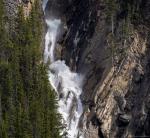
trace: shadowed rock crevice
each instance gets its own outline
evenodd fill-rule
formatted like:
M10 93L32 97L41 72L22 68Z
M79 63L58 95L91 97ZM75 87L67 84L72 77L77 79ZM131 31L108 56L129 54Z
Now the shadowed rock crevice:
M85 119L87 127L83 129L86 138L96 138L100 137L113 138L128 138L138 136L149 136L149 103L150 95L149 91L150 61L150 43L149 39L150 35L149 29L150 21L150 2L147 0L137 0L129 1L119 0L115 1L107 0L108 1L100 0L74 0L62 2L58 0L59 5L53 5L51 0L48 5L60 9L60 13L56 12L56 16L61 17L66 27L63 37L59 43L61 45L60 52L60 57L65 60L66 64L70 66L71 70L83 74L85 77L83 89L83 93L81 95L84 111L81 121Z

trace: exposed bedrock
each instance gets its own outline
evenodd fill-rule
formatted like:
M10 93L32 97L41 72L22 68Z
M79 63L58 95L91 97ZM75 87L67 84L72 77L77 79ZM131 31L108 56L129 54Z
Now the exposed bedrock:
M54 12L55 16L62 19L66 28L63 38L59 41L59 46L56 51L58 56L65 60L72 70L84 74L85 78L83 92L81 97L84 108L84 113L81 118L84 120L86 126L83 130L86 138L127 138L131 138L137 136L150 136L150 92L149 88L150 84L150 42L149 38L150 34L149 28L150 22L150 8L149 10L150 3L148 0L128 1L118 0L117 2L108 0L109 1L101 0L66 0L64 1L58 0L57 4L53 5L53 1L49 0L49 7L52 6L53 11L58 8L60 12ZM47 9L51 13L48 7ZM51 16L49 13L47 16Z

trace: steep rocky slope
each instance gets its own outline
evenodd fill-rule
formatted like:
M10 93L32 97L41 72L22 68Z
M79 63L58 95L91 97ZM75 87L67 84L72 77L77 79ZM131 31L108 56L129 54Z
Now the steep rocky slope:
M129 1L117 0L119 1L106 0L108 1L100 0L73 0L67 2L63 9L61 17L63 16L64 22L67 26L67 30L62 41L59 42L62 47L58 50L61 50L61 58L65 60L68 65L74 70L85 75L85 80L83 92L81 97L84 108L84 112L81 119L84 123L83 131L86 138L102 138L104 137L113 138L146 136L150 136L150 112L149 74L149 26L150 20L149 16L150 12L149 8L150 2L147 0Z
M150 94L149 90L150 74L150 39L149 41L150 32L149 28L150 22L150 4L149 0L64 0L49 0L47 6L46 18L50 16L54 16L61 19L63 21L64 29L58 43L59 47L56 48L56 57L65 60L67 65L74 71L82 74L85 76L83 90L81 97L84 112L81 117L79 126L84 135L85 138L122 138L145 137L150 137ZM29 97L23 98L18 96L17 98L11 95L6 96L6 90L9 94L13 91L0 89L0 122L2 122L1 130L3 131L0 136L3 137L9 133L10 138L13 135L20 137L25 134L30 137L52 137L56 137L50 132L55 130L55 128L47 126L46 120L52 120L56 117L50 115L52 110L48 108L47 103L51 102L44 93L46 90L45 81L40 84L40 88L33 85L35 90L31 102L31 107L25 104ZM6 22L4 26L6 30L10 34L12 40L16 38L16 20L18 8L18 5L23 4L24 19L28 16L31 10L31 4L35 1L29 0L6 0L4 1L6 16L4 18ZM24 73L20 72L22 68L34 74L31 69L26 68L27 62L15 64L9 63L12 67L8 75L10 75L6 82L11 88L15 88L14 78L17 77L14 73L14 68L18 67L18 73L25 77L23 79L26 82L21 85L25 85L30 79L25 80L26 76L30 77L29 72ZM8 58L1 49L0 55L7 63L11 61L10 57L8 61ZM5 74L7 70L0 68L3 75L1 77L1 84L6 84L4 83ZM22 118L21 114L25 116L28 122L23 122L25 121L17 118ZM32 63L38 66L41 61L34 61L35 56ZM18 97L17 107L10 103L15 102ZM21 53L23 51L27 60L28 52L24 52L22 48ZM41 79L35 75L35 81ZM7 109L8 105L12 105L8 111ZM7 104L5 103L11 99L14 99ZM34 115L37 115L37 122L34 117ZM27 44L25 42L25 46L28 50ZM39 91L40 96L35 92ZM51 11L55 11L55 16ZM8 127L9 122L12 127ZM35 124L39 122L39 126ZM20 128L24 128L22 132ZM17 57L20 61L20 56ZM22 96L19 91L16 91ZM45 32L43 28L43 35ZM50 126L52 123L48 122ZM58 134L58 131L54 133ZM23 127L28 126L29 128ZM19 86L21 86L19 81ZM27 112L22 111L27 110Z

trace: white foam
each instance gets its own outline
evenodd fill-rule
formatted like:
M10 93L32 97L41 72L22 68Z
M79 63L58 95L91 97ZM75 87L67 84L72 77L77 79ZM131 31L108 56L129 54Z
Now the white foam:
M79 130L78 126L80 117L83 111L82 106L81 100L80 99L80 95L82 92L82 88L83 76L80 74L71 71L69 67L65 64L65 61L60 61L62 60L55 61L55 50L58 34L60 32L59 30L61 26L61 20L59 19L54 19L54 16L53 19L46 19L46 23L48 27L48 29L45 38L45 39L44 62L47 63L50 59L51 63L49 66L49 79L52 86L58 94L58 97L60 97L58 102L59 106L58 111L62 114L64 121L63 123L67 124L67 126L68 138L77 138L79 134ZM47 0L45 0L43 6L43 10L45 10Z
M50 58L51 62L54 62L55 58L54 60L54 52L57 38L57 34L59 27L61 23L61 20L57 19L52 19L54 20L50 19L46 19L46 23L48 27L48 30L45 37L45 47L44 56L44 60L47 64L47 62Z
M79 74L70 71L70 70L68 66L67 67L64 61L62 61L59 60L54 62L50 65L49 79L52 85L58 93L59 94L63 93L63 98L60 99L58 103L59 103L59 111L62 115L67 125L68 132L69 136L67 137L72 138L76 138L78 134L78 127L79 119L83 111L81 102L80 97L81 91L82 93L82 88L83 76ZM72 108L72 112L70 112L73 105L74 103L75 105L73 110ZM58 86L60 87L62 88L58 88ZM70 115L72 115L71 117L70 119ZM73 100L76 99L76 101Z

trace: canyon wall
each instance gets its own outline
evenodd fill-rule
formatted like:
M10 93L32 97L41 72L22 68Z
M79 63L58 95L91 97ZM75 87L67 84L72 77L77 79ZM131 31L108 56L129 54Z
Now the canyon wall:
M101 137L114 138L142 136L149 136L150 120L150 112L149 103L150 99L149 86L149 36L150 11L149 8L150 2L142 0L134 1L125 1L121 0L117 1L106 0L108 1L100 0L71 0L73 1L68 1L63 14L64 21L67 26L67 30L62 41L59 42L61 46L61 58L65 60L72 70L84 74L85 78L83 92L81 96L84 112L81 118L87 128L83 130L86 138L96 138Z
M80 123L79 125L80 129L86 138L115 138L150 137L150 94L149 90L150 74L150 42L149 38L150 34L149 28L150 22L150 2L147 0L135 0L131 1L117 0L67 0L63 1L57 0L56 4L51 0L49 0L47 6L48 13L46 17L52 16L50 9L57 9L54 16L62 19L64 27L63 36L58 41L59 47L56 47L56 57L66 61L66 63L71 69L73 71L84 75L84 80L83 91L80 97L83 105L83 113L80 118ZM12 37L11 39L16 36L16 18L18 9L18 5L23 4L24 13L25 19L29 14L33 1L23 0L24 1L16 0L4 0L5 10L5 20L6 22L5 27L7 31ZM44 38L46 25L43 22L43 33L41 46L44 46ZM31 129L31 135L33 134L40 137L37 130L33 132L34 126L29 129ZM17 64L19 67L19 74L22 68L26 69L23 64L19 65ZM40 129L44 129L43 123L44 125L43 121L40 125ZM34 64L39 65L40 61L33 61ZM0 106L3 106L3 112L7 111L4 107L4 102ZM2 119L2 110L0 110L0 122ZM47 97L43 94L43 98L46 103ZM5 98L5 93L4 98L0 98L0 100L6 100L10 97ZM40 17L44 19L42 9ZM44 83L40 84L45 91ZM44 102L41 108L44 113ZM21 104L25 102L21 99L19 99ZM38 112L38 106L34 106ZM14 74L12 67L11 74ZM13 135L13 129L10 134ZM37 102L33 104L39 105ZM46 117L50 117L48 113ZM3 57L3 52L0 56ZM11 61L10 59L5 62ZM30 117L27 114L26 117ZM12 82L14 81L12 77ZM40 115L36 112L41 117Z

